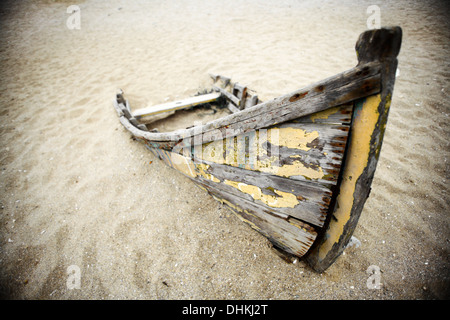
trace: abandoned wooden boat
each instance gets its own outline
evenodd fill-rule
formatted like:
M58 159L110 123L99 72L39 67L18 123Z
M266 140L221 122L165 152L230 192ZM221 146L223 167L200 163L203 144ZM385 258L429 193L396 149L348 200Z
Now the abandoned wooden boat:
M270 101L261 102L251 90L224 77L212 75L215 83L211 92L184 100L133 111L121 91L117 94L114 105L123 126L168 165L178 170L210 193L214 198L230 207L240 218L269 239L273 245L287 254L304 258L314 270L321 272L328 268L343 251L351 237L370 190L380 152L392 96L402 35L400 26L367 31L361 34L356 44L358 64L352 69ZM146 123L176 111L220 100L226 103L230 113L223 117L201 124L168 132L159 132Z

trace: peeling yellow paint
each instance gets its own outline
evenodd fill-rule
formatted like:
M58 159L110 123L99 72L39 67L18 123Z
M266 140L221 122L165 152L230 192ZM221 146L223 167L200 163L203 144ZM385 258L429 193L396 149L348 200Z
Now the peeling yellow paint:
M288 223L289 222L292 225L296 227L305 232L311 233L315 235L317 234L314 232L312 232L304 227L302 224L297 221L296 221L293 219L289 219Z
M264 194L259 187L235 181L225 180L224 183L233 187L244 193L248 194L255 200L259 200L271 207L277 208L286 207L294 208L299 202L294 194L289 193L277 190L273 191L280 196L270 195Z
M306 151L310 150L312 148L307 146L307 144L312 142L315 139L319 137L319 133L317 131L307 132L303 129L288 127L283 128L277 128L269 129L270 133L268 136L268 141L273 144L290 148L298 149Z
M310 166L298 160L293 161L292 163L279 166L279 155L268 157L267 144L267 142L274 146L274 152L277 153L277 146L307 151L312 147L307 145L319 137L319 133L315 131L308 132L302 129L289 127L283 128L274 128L266 130L257 130L252 134L242 135L205 144L200 148L195 148L195 157L199 159L216 163L239 167L249 170L265 172L284 177L299 176L303 176L308 179L320 179L324 177L324 173L322 168L314 165ZM291 155L290 158L303 158L299 155Z
M279 235L273 237L276 242L280 245L281 245L281 247L289 248L289 247L286 243L282 241Z
M172 152L170 154L171 160L173 167L181 172L186 175L193 178L197 176L197 174L195 170L195 166L193 162L188 158L185 157L179 154Z
M229 206L239 212L240 212L244 211L239 207L237 206L225 199L222 199L223 203L227 204Z
M250 225L250 227L254 229L254 230L261 231L261 228L260 228L255 224L249 220L244 218L242 215L238 214L232 210L233 213L242 221Z
M223 140L217 140L212 142L202 145L201 149L199 148L201 150L202 154L200 155L196 154L197 157L207 161L209 161L220 164L223 164L225 161L223 154L224 153Z
M171 160L173 167L181 172L186 175L193 178L197 177L199 175L206 179L210 180L217 183L221 181L214 176L206 172L210 166L206 164L201 164L203 163L196 164L189 158L176 153L170 153Z
M244 211L247 215L254 216L252 217L258 218L256 215L251 212L247 210L244 210Z
M352 136L349 147L347 160L345 166L342 182L340 186L340 193L337 199L337 208L333 215L336 219L331 222L327 231L326 238L324 242L319 249L319 259L323 260L335 243L339 242L340 238L343 234L345 224L349 221L354 201L354 195L356 183L367 165L372 134L376 126L379 116L378 107L382 99L379 94L367 98L360 111L356 116L352 129Z
M250 227L257 231L260 231L261 233L261 228L260 228L252 222L246 219L239 215L236 216L239 216L242 221L250 225Z
M260 162L261 165L258 168L258 170L264 172L274 174L280 176L286 177L297 176L303 176L309 179L320 179L324 177L324 173L322 168L318 166L316 168L312 167L307 167L301 162L297 160L293 161L292 164L284 165L280 167L272 164L277 159L270 159L270 158Z
M340 106L332 108L319 112L315 113L310 116L311 121L314 122L315 122L316 119L328 119L329 116L339 111Z
M210 174L205 171L210 167L209 165L200 163L201 164L196 164L196 168L198 169L199 173L200 176L204 177L204 178L212 181L217 183L221 181L215 177L211 174Z

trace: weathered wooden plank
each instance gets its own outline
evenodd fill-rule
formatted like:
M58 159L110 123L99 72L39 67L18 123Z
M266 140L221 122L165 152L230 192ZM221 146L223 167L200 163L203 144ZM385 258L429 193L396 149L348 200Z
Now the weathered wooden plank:
M129 113L132 114L131 107L130 107L128 99L125 99L125 106Z
M315 123L335 125L338 124L350 125L353 111L353 103L349 103L335 107L319 112L293 120L293 122L304 123Z
M290 216L320 227L323 225L331 199L332 191L327 187L311 181L303 181L288 179L262 172L258 172L230 166L187 157L160 149L154 150L164 162L197 182L209 184L211 188L216 188L234 195L236 199L243 198L254 203L265 210L279 215Z
M153 123L158 121L169 117L175 114L177 110L171 110L173 111L168 111L160 113L153 115L149 115L143 116L139 118L139 122L144 124L148 124Z
M248 170L261 172L303 181L313 181L323 184L336 184L348 134L348 125L330 125L311 123L301 123L289 122L263 130L259 130L235 137L215 141L201 146L194 146L196 141L189 141L190 145L184 145L188 141L183 141L184 149L190 151L193 158L200 159L221 164L244 168Z
M113 101L113 105L117 113L119 118L123 116L124 116L123 112L119 106L119 98Z
M257 206L261 210L265 210L266 212L279 217L286 220L289 218L289 214L284 213L282 209L278 209L274 210L269 207L265 206L264 204L254 200L250 194L246 193L239 192L239 190L225 183L214 182L209 179L205 178L201 176L195 178L195 183L200 183L204 186L206 186L210 189L228 193L229 195L233 197L233 203L239 203L244 200L253 203L256 208Z
M259 100L257 95L252 95L251 98L246 100L245 108L249 108L254 106L259 103Z
M220 87L224 88L230 83L231 79L228 77L227 77L220 75L213 74L209 74L211 78L212 78L214 82L220 81L222 82L222 86Z
M227 108L233 113L240 112L241 110L234 106L233 103L230 102L227 104Z
M195 96L181 100L174 101L172 102L140 109L133 111L132 114L136 119L139 119L146 116L150 116L159 114L164 112L173 111L179 110L195 106L215 101L222 95L217 92L213 92L213 93Z
M286 192L298 192L304 195L305 200L310 200L315 202L321 200L323 196L331 196L331 191L329 185L323 185L309 181L294 180L262 172L253 171L227 165L221 165L208 161L197 159L192 159L196 164L199 163L205 164L209 167L206 172L223 179L257 185L261 188L266 189L275 189Z
M129 119L130 123L136 127L138 127L139 123L136 119L137 118L132 117L130 118Z
M242 111L245 107L245 105L247 98L247 87L244 87L244 88L241 93L240 103L239 107Z
M210 184L211 187L220 189L236 196L253 202L276 214L282 214L291 216L319 227L322 226L325 220L332 193L328 188L312 182L306 182L287 179L272 175L250 171L244 169L202 161L196 164L198 174L195 178Z
M187 146L195 144L195 138L187 139L182 140L183 136L173 136L179 139L176 141L149 141L148 143L153 147L159 148L163 148L167 150L170 150L175 147L183 148ZM132 134L138 138L148 139L147 132L143 132L139 130L136 130L134 126L129 123L129 120L125 117L122 119L120 119L121 122L127 130L129 130ZM322 151L326 153L333 152L342 153L342 146L339 146L340 141L336 141L336 146L324 145ZM119 116L125 112L127 112L122 104L122 110L115 100L114 105ZM295 119L292 121L301 123L303 122L307 122L311 119L308 120L309 116L304 118ZM341 130L346 130L343 126L338 129ZM314 121L321 124L320 119ZM332 156L330 161L330 163L334 163ZM339 159L339 155L335 157L335 159ZM158 133L152 133L150 134L160 134ZM347 120L348 118L343 119Z
M316 238L317 234L313 227L294 219L285 220L266 212L262 211L260 207L255 206L251 201L241 200L238 206L234 202L234 197L225 192L210 188L206 185L203 185L217 200L227 205L245 222L268 238L273 243L277 246L288 252L296 255L300 257L306 253Z
M126 118L130 120L130 119L134 117L132 115L123 103L120 103L118 106L121 110L123 114Z
M225 124L221 129L213 129L205 132L199 133L199 137L194 140L204 143L215 140L219 137L227 137L239 135L253 130L292 120L306 115L325 110L338 105L346 103L380 91L379 74L370 78L351 82L350 84L330 90L327 94L317 95L306 100L300 100L295 102L287 103L280 108L273 110L268 109L266 113L260 114L235 123ZM265 109L263 104L258 105L258 108L253 107L245 110ZM243 113L240 112L232 115L239 115ZM208 127L208 124L202 127Z
M151 133L153 134L155 132L150 132L139 129L133 126L128 119L124 116L120 116L119 119L120 122L125 128L127 130L137 139L139 139L143 142L150 147L158 149L171 150L177 145L177 141L150 141L145 137L147 133Z
M236 82L233 86L233 94L239 98L240 100L242 97L242 93L247 87Z
M138 123L137 128L144 131L148 131L148 128L143 124L139 124Z
M379 80L380 72L380 63L369 63L354 68L335 76L316 83L307 87L282 96L278 98L259 104L257 108L253 107L245 110L245 112L238 115L233 115L212 121L203 126L202 131L205 132L225 126L234 124L238 122L241 123L259 116L265 119L269 119L274 115L291 113L292 110L300 109L298 114L286 120L294 119L306 115L325 110L338 105L346 103L371 94L379 92L380 87L376 80ZM185 136L193 136L196 132L192 129L185 133Z
M222 94L224 95L237 106L239 106L240 102L240 101L237 97L230 93L226 90L218 87L217 86L213 86L213 89L218 91Z
M239 104L238 106L240 110L243 110L245 107L245 105L247 97L247 87L245 86L243 86L237 83L235 83L233 87L232 94L238 98L239 100Z

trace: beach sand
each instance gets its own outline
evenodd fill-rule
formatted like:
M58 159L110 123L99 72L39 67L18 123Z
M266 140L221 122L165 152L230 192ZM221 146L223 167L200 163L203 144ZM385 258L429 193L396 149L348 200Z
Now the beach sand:
M305 262L287 263L271 251L268 240L253 230L187 178L166 166L130 135L120 124L112 105L117 88L124 89L133 109L193 95L209 81L208 73L223 74L254 89L263 100L271 99L351 68L357 63L354 47L359 34L367 29L368 9L374 1L158 1L48 1L2 1L0 12L0 96L2 103L0 110L0 291L3 298L20 299L449 299L449 98L450 14L442 1L377 1L382 26L400 25L403 30L403 42L399 58L399 66L385 138L371 192L354 235L362 245L350 247L324 274L314 273ZM72 16L66 10L71 4L80 7L80 29L69 29L66 22ZM379 266L381 288L372 290L368 284L370 266ZM79 271L79 289L68 273L68 267Z

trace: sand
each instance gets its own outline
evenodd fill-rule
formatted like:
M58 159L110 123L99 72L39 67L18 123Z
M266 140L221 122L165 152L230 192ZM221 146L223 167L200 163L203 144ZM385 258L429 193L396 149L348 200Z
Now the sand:
M111 104L117 88L122 88L136 108L192 95L208 82L208 72L226 75L254 89L263 100L271 99L353 67L357 62L354 46L359 34L367 29L368 8L374 1L159 1L48 1L2 1L0 12L0 73L0 203L0 291L3 298L26 299L449 299L449 81L450 34L448 9L439 1L378 1L382 26L401 25L404 35L392 105L384 142L371 192L354 235L362 245L350 247L324 274L315 273L303 261L288 264L273 253L266 238L254 231L185 177L164 165L122 127ZM72 3L80 7L80 29L68 29L66 22L70 15L66 10ZM369 266L379 266L381 288L368 288ZM68 275L68 267L78 270L80 283L72 281L77 274Z

